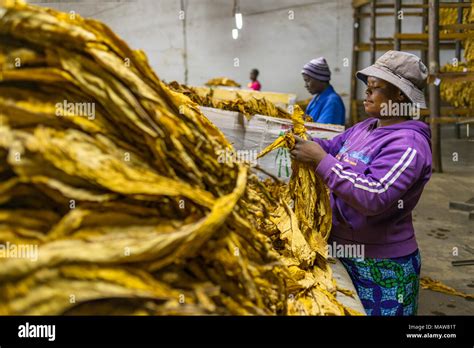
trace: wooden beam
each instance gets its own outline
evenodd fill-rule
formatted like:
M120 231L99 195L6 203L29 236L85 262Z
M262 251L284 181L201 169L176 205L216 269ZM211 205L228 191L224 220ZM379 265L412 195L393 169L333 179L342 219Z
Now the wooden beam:
M450 107L441 107L441 116L452 116L456 115L457 116L462 116L462 115L470 117L474 114L474 108L457 107L453 107L449 106Z
M421 33L402 33L394 35L395 38L403 40L418 41L424 41L429 39L429 34ZM467 38L472 38L472 33L466 32L462 33L438 33L438 36L440 40L463 40Z
M350 108L350 124L353 125L357 123L359 118L358 115L357 105L351 102L356 99L358 91L357 86L357 79L355 75L358 69L359 61L359 52L355 49L359 43L360 39L360 17L357 16L360 11L359 7L354 7L353 12L353 48L352 52L351 73L351 84L350 97L351 103Z
M462 2L462 1L458 3L443 2L439 3L439 7L442 8L471 8L472 5L471 2Z
M382 41L382 42L386 41L390 43L392 43L395 39L392 37L377 37L375 40L378 42Z
M428 54L429 60L429 74L437 76L439 72L439 0L429 0L428 26L429 30L428 46L429 46ZM440 124L433 122L431 126L432 153L433 157L433 170L437 172L442 172L441 149L441 143ZM440 117L440 91L438 83L429 83L429 101L430 117L435 119Z
M461 24L456 24L440 25L440 30L470 30L474 29L474 23L459 23Z
M474 109L470 108L466 108L446 107L441 107L440 114L441 117L448 117L452 118L454 117L458 118L462 118L464 119L470 117L474 114ZM429 116L430 114L429 109L423 109L421 110L420 111L420 115L423 116Z
M397 35L401 34L402 27L401 26L401 20L399 17L399 12L401 11L402 1L400 0L395 0L395 10L394 14L395 14L394 18L395 24L395 38L393 42L394 44L394 50L400 51L401 47L401 42Z
M461 49L462 49L460 41L456 41L455 55L457 59L458 62L461 61ZM462 24L463 16L463 9L462 7L458 7L457 20L457 24ZM462 0L458 0L459 3L461 3L464 1Z
M445 72L438 74L439 78L443 81L449 81L450 83L461 82L474 82L474 72L470 71L472 72Z
M404 12L404 17L409 16L413 16L422 17L424 13L420 12ZM394 16L395 12L377 12L377 16L379 17L386 16ZM361 12L359 15L361 18L370 17L372 13L368 12Z
M474 114L474 108L456 107L441 107L441 116L459 116L470 117Z
M359 8L370 3L370 0L353 0L352 3L353 8Z
M397 4L395 3L396 4L383 3L379 3L381 4L377 4L377 8L390 8L390 9L395 7L396 9ZM410 4L406 4L402 7L409 8L413 8L415 7L408 5ZM416 7L414 8L418 8L420 7Z
M439 124L455 123L462 122L474 122L474 118L462 117L443 117L433 118L429 117L425 119L425 122L439 127Z
M456 3L442 2L444 3L440 3L440 8L469 8L471 7L471 3L467 2ZM403 3L402 8L416 9L424 8L428 9L428 4L423 3L425 4L404 4ZM394 8L395 4L391 4L387 3L388 4L379 4L378 3L377 8Z
M401 50L409 51L414 50L427 51L429 46L425 43L404 43L402 42L401 46ZM371 47L371 43L360 43L353 48L359 52L363 52L370 51ZM385 51L393 49L393 44L389 43L380 43L376 46L377 51ZM454 43L440 43L439 45L440 49L445 50L453 50L455 47ZM427 58L423 61L427 64Z
M423 8L422 13L423 13L422 22L422 27L421 32L423 33L427 33L428 21L428 0L423 0L423 5L427 8ZM428 53L427 49L420 49L421 53L421 58L425 65L428 65ZM428 95L428 90L426 87L424 91L425 97L426 99ZM442 45L440 45L440 49L442 49Z
M376 47L376 39L375 41L376 35L376 4L377 4L376 0L371 0L371 13L370 22L371 42L371 63L374 64L376 57L377 48Z

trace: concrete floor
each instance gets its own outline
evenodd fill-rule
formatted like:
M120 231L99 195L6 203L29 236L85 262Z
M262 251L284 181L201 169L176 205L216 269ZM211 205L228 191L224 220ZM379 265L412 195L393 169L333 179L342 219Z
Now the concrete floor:
M422 258L422 276L427 276L440 281L460 291L474 294L474 266L467 266L455 267L451 265L451 260L474 259L474 220L469 220L466 213L449 210L449 201L460 201L464 202L474 197L474 138L466 139L466 130L463 128L463 139L455 139L454 127L443 127L442 132L442 148L444 172L434 174L426 187L419 203L414 212L414 224ZM474 315L474 301L429 290L421 289L418 315ZM453 250L456 246L459 252L459 256L453 256ZM453 161L453 152L458 153L458 161ZM470 133L474 136L474 128Z

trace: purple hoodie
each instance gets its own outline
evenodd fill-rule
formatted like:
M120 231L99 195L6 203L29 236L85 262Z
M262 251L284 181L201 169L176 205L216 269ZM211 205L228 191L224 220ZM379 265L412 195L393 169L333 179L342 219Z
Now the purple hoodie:
M420 198L424 186L429 180L432 170L432 159L429 126L423 122L411 120L389 126L377 127L378 119L370 118L357 124L331 140L313 139L328 153L316 168L316 172L324 181L331 191L331 205L333 212L333 225L329 243L363 245L366 258L394 258L408 255L417 249L411 213Z

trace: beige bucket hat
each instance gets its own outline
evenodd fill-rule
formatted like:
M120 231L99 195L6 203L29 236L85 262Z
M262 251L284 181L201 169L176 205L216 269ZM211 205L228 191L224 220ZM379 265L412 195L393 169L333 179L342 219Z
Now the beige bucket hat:
M427 68L420 58L415 55L405 52L390 50L384 54L372 65L356 73L356 77L366 84L369 76L377 77L392 84L401 90L410 100L413 104L418 104L420 108L427 108L424 95L422 91L426 86L427 82L428 72Z

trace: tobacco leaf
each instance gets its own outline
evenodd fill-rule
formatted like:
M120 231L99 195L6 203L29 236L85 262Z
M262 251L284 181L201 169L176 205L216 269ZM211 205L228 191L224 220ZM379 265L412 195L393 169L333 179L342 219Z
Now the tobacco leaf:
M336 286L324 252L327 235L331 225L327 189L308 168L294 163L290 186L272 180L260 181L248 163L220 160L220 153L234 149L221 132L201 113L192 93L181 87L167 87L153 72L143 52L131 49L105 25L96 21L12 0L0 2L0 124L0 238L3 244L0 272L0 313L5 315L80 314L184 315L197 314L246 315L335 315L356 314L336 300ZM240 98L227 104L248 114L266 111L279 115L282 111L263 99L243 103ZM37 260L8 256L8 245L25 248L37 247ZM304 135L302 111L293 114L296 134ZM292 143L290 134L277 146ZM15 65L15 58L20 58L21 65Z

